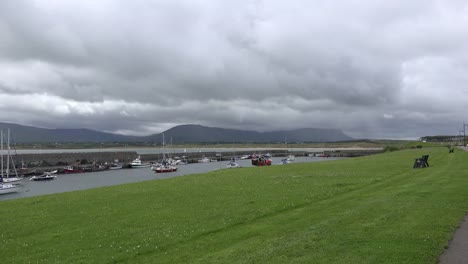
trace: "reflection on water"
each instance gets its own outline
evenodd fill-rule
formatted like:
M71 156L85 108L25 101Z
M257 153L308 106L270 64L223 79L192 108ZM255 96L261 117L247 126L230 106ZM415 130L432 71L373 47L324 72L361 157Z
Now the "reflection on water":
M185 175L208 172L218 169L226 169L227 161L220 162L198 163L178 166L178 171L170 173L156 173L148 168L109 170L97 172L76 174L62 174L58 175L56 180L42 182L30 181L27 178L23 179L24 184L20 192L0 195L0 200L14 199L18 198L65 192L95 188L105 186L115 185L143 181L168 178ZM316 162L330 160L335 158L322 158L296 157L294 163L305 162ZM237 163L242 167L252 167L250 160L238 160ZM273 166L279 164L282 157L273 157Z

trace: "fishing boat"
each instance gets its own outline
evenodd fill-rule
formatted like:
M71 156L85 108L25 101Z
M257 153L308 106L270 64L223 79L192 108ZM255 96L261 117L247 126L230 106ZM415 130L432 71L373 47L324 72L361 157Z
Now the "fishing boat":
M140 156L139 156L135 159L129 164L130 168L142 168L149 167L152 165L149 163L142 163Z
M267 158L266 158L263 156L253 156L251 160L251 164L254 166L268 166L272 164L272 163L271 159Z
M173 172L177 171L178 168L172 165L163 165L158 167L157 167L153 170L157 173L162 173Z

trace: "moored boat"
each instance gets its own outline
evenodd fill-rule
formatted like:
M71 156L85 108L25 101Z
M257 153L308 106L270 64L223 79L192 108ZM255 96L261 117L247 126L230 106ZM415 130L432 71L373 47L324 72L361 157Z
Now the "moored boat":
M139 156L135 159L129 164L130 168L142 168L149 167L152 165L149 163L142 163L141 158L140 160L140 156Z
M115 170L124 168L121 166L123 165L121 165L117 163L114 163L110 165L108 169L111 170Z
M198 163L204 163L211 162L211 159L207 158L208 157L203 157L203 158L198 160Z
M262 156L253 156L251 160L251 164L254 166L267 166L271 165L272 162L271 159L266 158Z
M158 173L162 173L173 172L177 171L177 167L170 165L164 165L160 166L154 169L155 172Z
M233 161L229 162L226 166L228 168L238 168L240 167L239 164Z
M65 174L69 174L84 173L85 171L84 169L76 166L68 166L64 168L64 172Z
M19 187L15 184L9 183L5 183L6 178L4 178L4 172L3 161L4 163L3 154L3 130L0 130L0 143L1 147L0 152L1 159L0 164L1 162L0 169L0 194L6 194L15 192L19 191ZM7 177L9 174L9 163L11 156L10 157L9 146L9 138L10 132L8 129L8 133L7 154L7 168L6 173L7 171ZM12 178L8 179L11 181L16 181L16 179ZM14 167L14 162L13 164L13 169Z
M32 181L45 181L54 180L58 177L55 175L50 174L44 173L46 174L32 176L29 180Z
M151 168L157 173L164 173L173 172L177 171L177 168L174 163L179 163L174 160L170 158L168 159L166 159L166 152L165 141L164 132L163 135L163 144L162 142L163 147L163 151L162 152L163 156L162 163L160 164L156 164L158 165Z
M6 194L11 193L18 192L19 188L19 187L13 184L10 184L0 183L0 194Z
M3 183L8 184L14 184L19 185L17 184L22 184L22 179L24 178L15 177L11 177L9 178L3 178Z

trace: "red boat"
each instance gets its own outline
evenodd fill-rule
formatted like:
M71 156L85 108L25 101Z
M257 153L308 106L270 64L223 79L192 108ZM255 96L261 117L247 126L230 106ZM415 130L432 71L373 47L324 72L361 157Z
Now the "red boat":
M263 156L258 157L254 156L253 156L251 160L251 164L254 166L268 166L272 164L272 163L271 159L267 158L266 158Z
M160 173L173 172L177 171L177 167L173 166L160 166L155 169L154 169L156 173Z

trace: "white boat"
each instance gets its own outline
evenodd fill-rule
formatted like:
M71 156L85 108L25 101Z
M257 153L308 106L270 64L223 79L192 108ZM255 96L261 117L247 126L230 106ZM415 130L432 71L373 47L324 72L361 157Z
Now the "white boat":
M164 132L163 135L163 144L162 142L163 148L163 152L162 150L163 158L161 164L153 165L152 168L156 173L166 173L173 172L177 171L178 168L175 166L174 165L181 161L179 160L177 161L171 158L166 159L166 152L165 141ZM171 140L172 142L172 137Z
M30 177L30 179L28 180L33 181L45 181L54 180L58 177L55 175L45 173L41 175L37 175Z
M9 177L11 178L3 178L3 183L8 184L22 184L22 179L24 178L13 177Z
M6 194L11 193L18 192L19 188L18 186L11 184L0 183L0 194Z
M155 172L158 173L162 173L173 172L177 171L178 168L174 166L170 165L163 165L161 166L160 166L154 169Z
M296 156L291 154L289 155L288 155L286 159L289 161L294 161L295 157Z
M286 158L282 159L279 163L280 164L287 164L291 162Z
M225 166L228 168L238 168L240 167L238 163L232 161L230 162Z
M55 170L51 171L47 171L43 173L45 174L52 175L53 174L57 174L58 170Z
M117 163L114 163L109 166L109 170L113 170L122 169L122 165L121 165Z
M1 149L1 176L3 179L2 183L11 184L22 184L22 178L18 177L18 175L14 161L10 153L10 131L8 128L7 137L7 141L6 148L7 146L6 165L6 169L4 170L3 147L3 137L4 139L3 129L0 133L1 141L0 139ZM13 172L15 177L10 177L10 172ZM10 160L12 165L10 170Z
M149 167L152 165L149 163L142 163L141 158L140 160L140 156L137 157L137 158L132 161L129 165L131 168L140 168Z
M212 161L208 158L206 157L201 158L203 159L198 160L198 163L205 163L210 162Z
M3 146L3 130L0 130L0 155L1 159L0 164L1 162L0 169L1 170L0 177L0 194L6 194L10 193L17 192L19 191L19 187L17 185L10 183L5 183L4 180L4 171ZM9 162L10 158L9 145L9 135L10 131L8 129L8 142L7 147L8 145L7 156L7 170L6 172L8 176L9 174ZM15 181L15 179L9 178L10 181ZM14 164L13 162L13 166L14 168ZM15 171L16 173L16 168Z
M185 158L185 157L181 157L183 158L179 161L181 162L178 162L178 165L187 165L189 163L188 159Z

